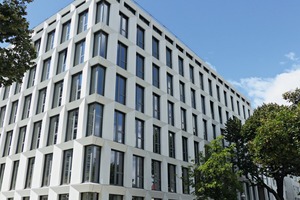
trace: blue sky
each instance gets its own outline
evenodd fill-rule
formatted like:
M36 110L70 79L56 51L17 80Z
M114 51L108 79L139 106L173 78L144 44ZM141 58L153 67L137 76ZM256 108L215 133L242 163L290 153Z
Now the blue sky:
M211 65L223 77L228 80L246 95L255 107L263 102L275 102L282 103L281 94L286 91L293 89L300 86L300 51L300 28L299 24L300 18L300 1L298 0L227 0L188 0L184 1L180 0L134 0L144 9L165 26L200 57ZM71 0L36 0L28 6L28 18L32 27L37 25L73 1Z

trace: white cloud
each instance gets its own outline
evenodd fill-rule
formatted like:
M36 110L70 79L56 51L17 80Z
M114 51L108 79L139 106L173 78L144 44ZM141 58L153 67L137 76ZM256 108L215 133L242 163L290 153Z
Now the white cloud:
M293 52L289 52L289 53L284 56L286 57L290 60L292 61L296 61L300 59L299 58L295 56L297 55Z
M282 97L282 93L293 90L297 87L300 88L300 64L296 62L290 67L292 68L275 76L276 77L267 78L253 77L240 79L240 82L230 82L234 85L246 91L251 99L252 101L252 106L255 107L262 105L264 103L270 103L272 102L280 104L288 104ZM298 59L294 53L291 52L285 56L289 55L289 59Z

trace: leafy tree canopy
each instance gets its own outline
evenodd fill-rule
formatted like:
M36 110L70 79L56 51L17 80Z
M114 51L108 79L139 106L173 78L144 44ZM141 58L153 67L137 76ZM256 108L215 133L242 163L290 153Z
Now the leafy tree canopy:
M35 58L35 51L31 42L31 30L29 30L29 24L25 18L26 14L26 4L32 2L32 0L4 0L0 5L0 44L6 43L10 45L8 48L4 48L0 47L0 86L5 86L10 85L14 82L21 82L25 72L29 69L31 64L31 60Z

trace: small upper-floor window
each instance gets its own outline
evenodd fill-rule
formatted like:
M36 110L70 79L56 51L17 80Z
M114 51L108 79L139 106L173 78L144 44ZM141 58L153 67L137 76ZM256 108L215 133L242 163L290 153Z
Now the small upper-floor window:
M136 40L137 46L138 46L143 49L144 49L145 41L145 33L144 29L139 26L137 26L137 42Z
M67 127L65 141L73 140L77 138L78 126L79 108L72 110L68 112Z
M34 42L34 47L36 52L36 56L38 56L40 51L41 41L41 39L39 39Z
M9 124L14 123L16 120L17 113L18 107L18 100L17 100L13 102L12 103L11 111L10 115Z
M167 47L166 48L166 65L171 68L172 68L172 50Z
M6 110L6 106L4 106L0 108L0 127L3 127L4 123L4 121Z
M50 71L51 57L49 58L45 60L44 59L42 74L41 78L41 82L42 82L48 79L49 77Z
M105 32L101 31L97 32L96 32L94 36L94 41L93 54L94 58L96 56L100 56L104 58L106 58L107 54L107 48L108 36Z
M136 85L136 110L140 112L144 112L144 88L139 85Z
M136 148L144 149L144 121L141 120L136 118L135 122L136 122L135 127L136 131L135 129L136 133Z
M184 63L182 58L180 57L178 57L178 70L180 75L183 76L184 76Z
M125 139L125 114L119 111L115 110L114 123L114 141L119 143L123 143L124 145Z
M23 108L22 119L28 118L30 113L31 100L31 96L33 95L29 94L31 95L27 95L25 98Z
M191 89L191 102L192 108L196 109L196 93L194 89Z
M56 74L59 74L65 71L66 69L67 52L67 49L64 49L66 50L62 50L60 53L59 51L58 60Z
M99 183L100 177L100 162L101 156L100 158L101 148L98 146L94 145L90 145L85 147L85 152L83 177L83 182L86 182ZM86 200L90 200L92 196Z
M171 74L167 73L167 92L168 94L173 96L173 78Z
M144 79L144 71L145 73L144 64L144 57L139 54L137 54L136 57L136 76L142 79Z
M194 67L190 65L189 68L190 76L190 80L193 84L194 82Z
M186 113L186 110L182 108L181 109L181 129L184 131L188 130L187 129Z
M122 13L118 14L120 15L120 29L119 33L125 37L127 38L128 36L128 17L126 16Z
M80 73L73 75L72 78L71 86L70 97L70 102L75 100L80 99L82 84L82 73Z
M159 58L159 40L153 37L152 40L152 53L153 57L157 58L158 60Z
M10 154L11 146L12 139L13 135L13 131L10 131L6 133L5 141L4 146L2 157L8 156Z
M49 186L50 184L51 177L52 165L53 155L52 153L50 154L46 154L45 156L44 163L44 167L42 181L42 186Z
M53 48L54 46L54 41L55 31L54 30L48 33L48 34L46 46L46 51L44 52L46 52Z
M38 101L37 105L36 114L38 114L44 112L45 109L46 99L47 88L42 88L44 89L39 90Z
M180 99L182 102L185 102L185 84L184 83L180 81L179 84Z
M106 24L107 26L109 23L109 16L110 4L109 4L104 0L97 2L96 15L96 23L102 22Z
M6 86L5 88L4 86L3 99L3 100L7 99L9 95L10 91L10 86Z
M200 81L199 79L200 83L200 87L203 91L204 89L204 78L202 73L200 71L199 73L199 77Z
M169 157L174 158L175 158L175 133L169 131L169 132L168 136L169 135L168 139L169 145Z
M87 30L88 20L88 10L87 10L83 11L83 12L79 14L78 26L77 33L78 34L86 30Z
M159 120L160 118L160 97L156 94L153 93L153 118L155 118Z
M115 185L123 186L124 172L124 153L119 151L112 150L111 153L110 173L110 184Z
M40 139L41 135L42 123L42 121L37 121L39 122L35 122L33 126L33 130L31 143L30 150L36 149L39 148Z
M62 25L62 29L61 42L62 43L68 40L69 40L70 36L71 22L72 21L68 21L66 22Z
M159 67L157 65L153 64L152 69L152 82L153 86L157 87L158 89L160 84Z
M57 143L58 132L59 122L59 115L55 115L57 116L54 116L50 118L49 129L48 133L47 146L53 145Z
M100 65L95 65L97 66L92 67L91 74L90 94L92 94L96 93L100 95L104 96L105 80L105 69L104 67Z
M211 96L213 96L212 82L209 78L208 80L209 92L210 97Z
M75 46L75 51L74 62L74 66L78 65L79 64L84 62L85 46L85 40L80 40L82 41L77 42Z
M175 126L174 125L174 120L175 122L174 117L174 104L172 102L168 101L168 106L167 104L168 108L168 124Z
M19 131L17 144L16 151L15 153L17 154L23 152L24 146L26 135L26 126L24 126L20 128Z
M52 104L52 108L55 108L61 106L62 102L63 86L63 81L60 81L56 83L55 82L54 87L53 100Z
M122 68L125 69L127 68L127 45L126 47L123 43L119 42L118 43L117 61L117 65Z
M33 86L34 84L36 72L36 66L32 66L34 67L30 68L28 77L27 88L29 88Z
M124 76L118 75L116 77L116 82L115 97L115 101L125 105L126 103L126 78L122 77Z
M102 105L98 103L93 103L88 105L88 112L87 127L87 131L86 135L88 136L92 135L94 136L101 137L102 135L103 114L103 105Z

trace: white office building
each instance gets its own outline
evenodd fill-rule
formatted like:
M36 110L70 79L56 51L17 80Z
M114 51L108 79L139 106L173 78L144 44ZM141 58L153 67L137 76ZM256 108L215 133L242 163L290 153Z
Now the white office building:
M220 135L228 118L235 116L244 121L252 112L249 101L177 38L131 0L77 0L33 29L32 39L38 53L33 66L25 75L22 84L14 83L11 87L0 88L0 200L7 200L143 200L193 200L192 189L187 183L187 168L198 156L203 149L204 144ZM246 194L248 199L258 199L257 193L252 187Z

